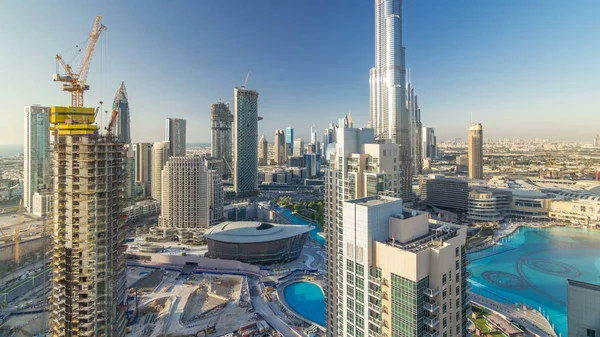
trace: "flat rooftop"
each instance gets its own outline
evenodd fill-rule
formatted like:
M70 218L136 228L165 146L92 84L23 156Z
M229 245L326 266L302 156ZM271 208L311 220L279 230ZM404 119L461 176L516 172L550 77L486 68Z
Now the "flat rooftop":
M393 218L401 219L405 220L423 214L423 212L421 212L414 210L410 211L404 210L401 213L401 214L394 215Z
M593 291L600 292L600 285L593 284L591 283L583 282L571 279L567 279L569 287L570 286L588 289Z
M427 234L413 240L406 242L402 242L390 239L385 242L385 244L394 246L403 250L415 253L426 249L430 247L442 246L444 241L454 237L457 235L458 229L447 225L430 224L429 225L429 231Z
M362 198L346 201L346 202L368 207L390 203L394 202L401 201L401 199L397 198L382 196L371 196L369 197Z
M237 222L225 222L210 228L204 234L205 238L217 241L235 243L256 243L274 241L304 234L309 232L315 228L313 225L291 225L275 224L266 222L246 221L239 221Z

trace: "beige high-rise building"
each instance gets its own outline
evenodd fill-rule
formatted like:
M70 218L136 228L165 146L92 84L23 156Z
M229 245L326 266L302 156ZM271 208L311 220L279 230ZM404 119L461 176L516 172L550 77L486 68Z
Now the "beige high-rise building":
M259 164L260 166L264 166L268 165L268 153L269 155L268 146L268 142L264 135L262 135L258 143L258 158Z
M304 147L304 142L303 138L299 137L294 139L293 154L295 156L302 156L304 153L305 148Z
M156 200L161 200L161 185L162 179L161 173L165 164L166 164L170 155L169 150L170 149L169 142L155 142L152 147L152 155L151 162L152 160L151 177L151 197Z
M68 337L99 336L120 337L125 336L125 329L127 305L126 298L125 256L122 249L126 234L123 213L126 177L124 158L124 144L117 142L116 135L109 139L98 134L98 127L94 125L95 113L94 108L70 107L51 107L50 120L53 125L54 138L53 165L53 227L52 235L54 243L52 251L52 295L50 301L50 337Z
M274 160L276 165L284 166L287 162L287 154L288 156L287 150L288 148L285 141L285 134L284 130L275 130L274 147Z
M216 221L215 216L222 216L223 196L220 171L208 169L205 164L205 158L198 156L188 156L184 157L170 157L162 171L161 208L161 215L159 219L160 226L181 229L196 229L207 228Z
M483 132L482 125L478 123L471 126L468 131L468 175L469 179L483 179Z
M338 255L338 324L334 328L337 336L467 336L467 316L469 305L467 298L467 288L466 229L462 226L443 223L429 223L428 213L403 208L401 199L389 197L374 196L343 202L343 225L339 233L339 249L334 253Z
M133 148L134 152L135 166L135 182L143 187L144 195L149 196L152 194L151 187L151 180L152 160L151 162L152 154L152 143L135 143Z
M170 155L175 156L186 156L186 120L179 118L167 118L165 121L165 141L169 142L169 151Z
M400 196L400 153L398 144L375 144L374 130L369 128L363 129L341 127L336 129L336 143L335 152L331 155L329 167L325 173L326 188L325 205L325 232L327 236L327 280L325 288L326 302L326 323L328 331L327 336L347 336L336 334L336 329L342 322L338 321L338 302L345 293L344 289L339 288L338 278L343 276L339 271L339 264L337 252L341 247L342 243L341 239L343 212L342 202L349 200L369 196L385 195Z

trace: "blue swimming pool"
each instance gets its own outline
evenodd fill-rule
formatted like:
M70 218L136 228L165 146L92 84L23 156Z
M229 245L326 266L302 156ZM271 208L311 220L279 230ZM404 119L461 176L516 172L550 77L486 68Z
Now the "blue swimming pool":
M316 227L310 232L310 237L318 243L325 246L325 239L318 235L319 229L315 224L308 221L292 213L291 209L286 208L282 208L275 205L275 209L282 214L287 218L294 224L301 225L308 225L312 224Z
M286 301L293 310L301 316L322 326L325 326L325 298L322 290L318 285L308 282L298 282L287 286L284 290L284 296Z
M468 268L472 275L469 281L473 292L501 301L526 304L541 311L555 327L555 331L565 337L567 336L566 297L566 283L568 278L597 284L600 277L600 231L593 230L557 227L543 229L522 227L508 237L504 238L500 244L480 252L469 254L470 264Z

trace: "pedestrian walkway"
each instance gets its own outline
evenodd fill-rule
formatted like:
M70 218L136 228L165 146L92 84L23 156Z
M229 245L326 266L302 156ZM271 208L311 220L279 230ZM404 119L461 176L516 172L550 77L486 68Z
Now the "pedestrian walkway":
M527 330L529 332L541 337L544 336L548 336L557 337L550 323L538 312L532 309L525 308L518 306L501 302L470 292L468 293L472 303L482 306L499 313L524 326Z
M307 337L302 331L297 331L284 322L281 318L274 313L272 309L263 298L261 288L258 280L253 277L248 277L248 282L250 290L251 299L252 305L256 312L260 314L270 325L284 336L288 337Z

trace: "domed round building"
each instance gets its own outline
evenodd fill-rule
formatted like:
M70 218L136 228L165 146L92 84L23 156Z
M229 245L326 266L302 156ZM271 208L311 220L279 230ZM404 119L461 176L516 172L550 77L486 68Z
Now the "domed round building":
M207 257L225 259L257 264L269 264L293 261L299 257L307 237L314 226L290 225L248 221L241 221L237 222L225 222L210 228L203 234L208 242L208 250Z

